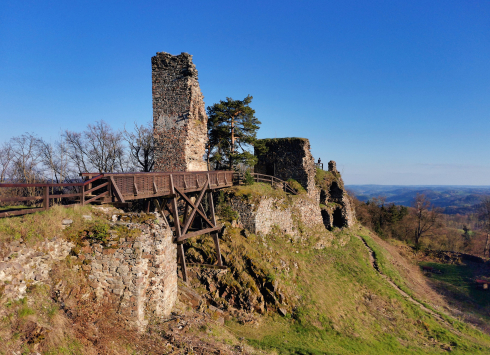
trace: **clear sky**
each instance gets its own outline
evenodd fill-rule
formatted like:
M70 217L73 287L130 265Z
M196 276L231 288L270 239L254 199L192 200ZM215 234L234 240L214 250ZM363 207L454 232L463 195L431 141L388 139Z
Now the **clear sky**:
M207 106L227 97L242 99L249 94L255 97L251 105L262 122L259 137L303 137L311 139L313 157L335 161L347 184L438 184L490 185L490 0L395 1L196 1L0 1L0 142L28 131L53 141L65 129L82 131L90 123L103 119L116 128L149 122L152 117L151 84L151 57L161 51L177 54L187 52L193 55Z

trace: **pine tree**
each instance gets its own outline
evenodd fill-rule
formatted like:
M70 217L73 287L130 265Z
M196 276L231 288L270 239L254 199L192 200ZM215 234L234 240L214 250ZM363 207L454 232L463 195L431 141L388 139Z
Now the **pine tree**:
M249 105L254 97L249 96L242 100L234 100L229 97L207 108L208 120L208 135L209 139L207 149L207 153L208 169L212 163L216 170L225 168L234 169L241 163L249 166L256 165L257 159L251 151L252 146L261 151L266 150L265 145L258 142L256 135L261 123L255 116L255 111Z

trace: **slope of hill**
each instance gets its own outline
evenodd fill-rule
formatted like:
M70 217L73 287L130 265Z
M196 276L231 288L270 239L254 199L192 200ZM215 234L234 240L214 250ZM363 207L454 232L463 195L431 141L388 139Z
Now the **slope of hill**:
M146 333L138 333L130 328L109 309L103 309L86 289L89 283L82 272L74 270L71 257L59 262L57 274L51 272L52 286L30 287L24 298L0 305L0 353L87 354L105 353L110 354L219 354L433 354L451 352L455 354L490 354L490 336L461 320L461 314L450 309L443 298L431 288L415 263L399 254L395 248L360 226L321 232L305 231L297 240L276 227L268 235L256 235L223 218L225 229L220 242L227 270L203 268L189 265L190 285L180 285L180 300L169 319L151 318ZM216 260L213 241L208 235L185 242L186 256L189 262L211 264ZM86 222L81 215L89 211L74 211L58 208L34 216L36 221L49 221L47 228L69 216L83 232ZM0 236L9 235L16 239L17 230L24 233L30 218L0 222ZM76 280L73 290L69 291L70 303L60 302L55 291L57 278L62 274L67 279ZM109 223L98 217L98 224ZM15 259L15 253L8 257Z
M350 185L346 188L353 193L360 201L366 201L373 198L381 196L386 198L386 203L394 203L398 205L410 206L414 198L418 194L425 194L432 202L437 207L441 207L446 214L466 213L473 212L483 196L490 196L490 186L411 186L389 185Z

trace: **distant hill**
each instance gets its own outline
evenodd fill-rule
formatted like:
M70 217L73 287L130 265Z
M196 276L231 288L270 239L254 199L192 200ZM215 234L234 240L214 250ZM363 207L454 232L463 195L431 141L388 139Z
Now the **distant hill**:
M444 213L449 214L454 214L458 213L462 214L474 212L477 204L479 204L483 196L490 196L490 186L459 186L455 185L435 186L413 186L391 185L349 185L345 187L350 191L361 201L367 201L370 199L381 196L386 198L387 203L394 203L398 205L410 206L417 193L426 195L432 202L436 206L442 208Z

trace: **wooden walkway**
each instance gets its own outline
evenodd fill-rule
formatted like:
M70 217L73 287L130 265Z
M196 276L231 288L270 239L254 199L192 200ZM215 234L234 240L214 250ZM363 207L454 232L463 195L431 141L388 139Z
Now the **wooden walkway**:
M217 261L214 265L201 265L201 266L226 269L222 262L218 233L223 227L217 224L212 193L216 190L233 186L234 182L239 185L244 178L232 171L199 171L197 172L161 172L139 173L82 173L83 182L75 183L52 184L48 183L32 184L0 184L0 204L12 202L16 203L28 201L42 202L42 207L20 209L0 212L0 217L7 217L32 213L49 209L53 200L57 200L62 206L67 207L92 203L121 205L126 205L135 200L145 200L145 211L149 212L151 202L160 213L165 222L174 231L174 242L177 243L178 259L181 266L183 280L187 282L187 269L184 255L183 242L187 239L210 233L215 245ZM292 189L286 182L271 176L259 174L252 174L255 181L269 183L288 192L296 194L296 190ZM3 194L4 189L10 189L9 193Z

